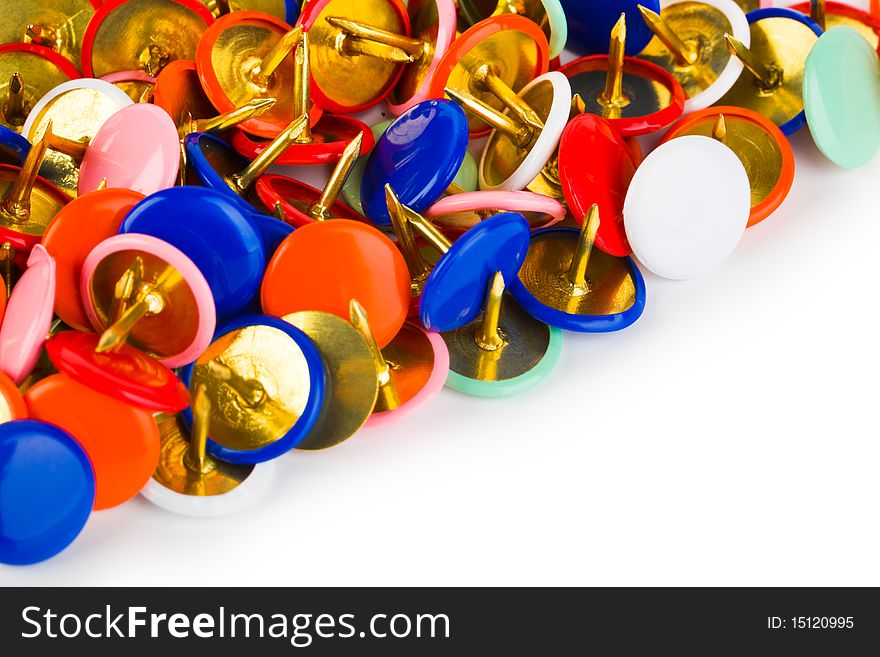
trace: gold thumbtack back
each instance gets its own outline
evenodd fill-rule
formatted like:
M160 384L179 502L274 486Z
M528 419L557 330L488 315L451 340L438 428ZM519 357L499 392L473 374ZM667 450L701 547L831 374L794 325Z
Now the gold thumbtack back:
M213 463L208 459L206 450L210 415L212 405L207 393L207 386L203 384L198 387L193 399L192 406L193 421L189 448L184 456L183 463L192 472L204 475L210 473L213 469Z
M337 163L318 201L309 208L309 215L317 221L323 221L330 218L332 209L346 180L359 156L362 145L363 132L360 132L345 148L341 157Z
M229 185L236 193L241 194L247 191L250 187L284 152L288 147L292 145L308 124L310 119L308 114L304 114L295 120L270 143L241 173L235 174L227 181Z
M269 50L259 63L255 64L250 71L250 79L257 86L264 90L268 87L271 77L281 64L292 51L299 41L303 33L301 26L296 26L281 37Z
M364 339L370 348L377 375L379 391L373 412L384 412L393 410L401 405L392 377L391 369L381 352L370 328L367 313L361 304L353 298L350 302L350 321Z
M466 110L509 138L517 147L526 148L535 138L536 132L530 125L516 122L512 117L499 111L463 90L452 89L447 87L445 91L446 95Z
M38 173L46 154L49 138L52 133L52 122L50 121L42 133L33 144L27 155L15 180L6 195L0 208L2 218L13 224L25 224L31 216L31 196L37 180Z
M190 134L197 133L218 133L229 129L247 120L261 115L276 105L277 99L271 98L255 98L238 108L229 112L223 113L212 118L204 119L193 119L190 113L178 130L180 137L184 138Z
M362 55L377 58L388 62L402 64L413 63L423 50L423 45L421 41L385 30L365 25L361 23L338 17L327 17L326 20L330 25L341 33L341 39L337 39L336 51L347 56Z
M502 305L505 288L505 282L501 272L496 272L488 288L482 317L479 328L474 338L480 349L487 351L494 352L504 348L507 344L499 331L499 325Z
M269 396L264 386L259 380L245 378L227 365L215 360L208 362L208 368L212 375L218 380L225 384L236 393L246 407L254 409L269 401Z
M3 278L6 298L8 300L11 294L13 285L14 262L16 251L10 242L4 242L0 248L0 263L2 263Z
M406 210L390 184L385 185L386 202L393 229L397 238L399 247L405 259L411 279L411 296L416 297L420 296L425 283L430 273L430 268L418 250Z
M630 101L623 93L623 73L626 39L626 16L623 12L612 30L611 35L609 53L609 59L605 87L598 100L603 109L603 118L620 118L622 108L626 107Z
M690 46L680 39L667 22L657 13L641 5L637 5L642 17L648 27L670 52L678 65L683 67L692 65L698 60L698 53L696 49Z
M47 137L48 148L68 156L78 164L82 162L89 144L89 140L81 141L72 140L55 134L49 133Z
M496 74L491 64L483 64L475 70L472 79L478 89L490 92L503 103L520 122L540 131L544 128L544 123L540 116Z
M741 61L746 70L753 76L759 87L766 91L770 91L779 87L783 78L783 71L774 63L765 64L741 42L730 35L726 33L725 38L730 53Z
M11 77L7 89L6 98L2 107L4 116L6 120L9 124L17 127L23 125L25 121L27 112L25 107L24 88L24 83L20 74L16 71Z

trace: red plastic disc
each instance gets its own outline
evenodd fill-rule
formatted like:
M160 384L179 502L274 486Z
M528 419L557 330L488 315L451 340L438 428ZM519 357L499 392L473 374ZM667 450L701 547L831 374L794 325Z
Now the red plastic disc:
M34 44L16 43L0 45L0 53L15 51L27 52L44 58L49 61L71 80L76 79L80 79L82 75L75 65L66 58L47 47L41 46ZM33 99L34 102L39 99Z
M536 63L532 79L549 71L549 47L546 37L540 27L531 20L515 14L501 14L478 22L461 35L455 40L439 63L431 81L430 94L432 98L445 99L445 88L453 71L460 61L476 48L480 47L483 42L499 33L511 30L518 31L528 36L534 42ZM491 132L491 128L487 127L471 131L471 137L475 138L487 135Z
M124 189L107 189L89 193L74 199L58 213L50 223L43 237L43 245L56 261L56 287L55 312L66 324L78 330L91 330L91 325L85 312L80 294L80 282L82 265L90 251L101 242L117 233L122 221L131 209L145 197L140 193Z
M667 127L680 118L684 111L685 93L679 82L668 72L656 65L633 57L625 57L623 70L624 80L630 75L643 79L645 91L652 88L658 83L665 91L663 100L668 100L668 104L658 110L639 116L640 103L634 102L624 109L622 118L607 119L622 136L636 136L655 132ZM572 93L579 93L587 104L589 112L591 99L596 99L603 89L608 65L608 55L592 55L575 60L558 69L567 76L572 85Z
M256 185L256 192L263 204L269 209L273 209L276 203L280 201L286 222L296 227L300 227L315 222L314 218L310 216L309 210L319 199L322 192L306 183L282 176L271 174L265 174L258 179ZM334 219L343 219L366 222L366 218L361 215L342 202L337 200L330 211L330 217Z
M577 222L581 224L593 204L599 205L600 224L594 244L603 251L613 256L628 256L631 251L625 232L623 218L623 207L626 193L636 169L629 149L621 136L607 120L592 114L582 114L571 121L563 133L560 143L558 161L560 178L566 199Z
M337 115L324 114L312 131L312 144L294 144L287 148L275 164L288 165L306 166L333 163L339 160L345 148L360 132L364 134L360 154L365 155L371 151L375 142L372 131L367 125L354 118ZM232 133L231 144L243 156L252 160L256 158L270 142L252 137L239 129Z
M87 453L94 469L96 481L96 494L94 506L96 510L114 507L134 497L149 480L159 463L160 443L158 427L149 411L124 403L90 388L63 374L55 374L34 384L24 395L30 417L54 424L71 434Z
M280 38L294 27L271 15L253 11L235 11L216 20L207 30L199 42L196 54L196 66L204 91L219 113L225 113L236 109L236 103L232 100L218 77L212 58L215 45L224 32L243 26L251 26L273 32ZM277 103L265 113L241 123L238 127L251 134L272 139L280 133L297 118L294 114L293 81L295 77L295 65L292 52L282 63L271 78L266 97L276 97ZM310 112L310 124L315 126L323 113L323 103L313 102ZM289 81L289 89L282 86L281 81Z
M48 356L56 368L82 384L125 402L156 412L178 413L190 405L189 391L172 371L153 358L133 347L125 345L112 352L99 353L95 351L100 338L97 334L68 331L52 336L45 345Z
M348 320L350 300L357 299L366 309L375 338L380 347L387 345L399 331L408 313L410 301L410 276L405 260L393 242L377 229L363 223L342 219L312 223L298 229L286 238L278 248L266 269L261 290L262 308L267 314L279 317L295 312L308 310L328 312Z

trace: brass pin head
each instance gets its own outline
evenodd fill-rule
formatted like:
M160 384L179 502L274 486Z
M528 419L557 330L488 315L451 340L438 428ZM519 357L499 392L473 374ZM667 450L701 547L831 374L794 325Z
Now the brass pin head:
M726 120L723 114L719 114L713 126L712 134L713 138L720 142L724 143L727 135L727 129Z
M505 282L501 272L496 272L490 283L487 294L482 318L479 329L475 336L475 340L480 349L491 352L498 351L506 346L506 342L499 330L499 324L505 286Z
M363 141L363 132L361 132L347 144L340 159L334 168L329 180L317 202L310 207L309 213L315 220L322 221L330 218L332 208L336 202L346 180L360 154Z

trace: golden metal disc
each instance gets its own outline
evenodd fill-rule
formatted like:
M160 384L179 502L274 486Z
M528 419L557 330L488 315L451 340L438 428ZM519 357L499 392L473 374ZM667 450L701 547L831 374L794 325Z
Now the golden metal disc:
M559 176L558 167L558 148L557 150L535 179L527 185L526 190L552 198L560 202L564 205L567 203ZM531 219L523 213L530 222L533 227L541 224L539 219Z
M225 494L236 488L252 473L254 466L232 464L207 457L207 461L210 466L210 471L203 474L186 467L184 460L190 447L189 441L185 436L186 432L178 416L167 416L156 417L160 435L160 459L152 478L166 488L180 494L191 496L212 496Z
M352 108L371 104L378 98L383 96L398 74L401 64L382 60L376 57L346 53L344 33L327 22L326 17L343 17L351 21L399 34L406 34L406 26L392 3L383 1L365 2L361 0L331 0L320 13L309 31L311 51L311 73L315 84L323 95L339 105Z
M343 319L329 313L314 311L307 311L286 315L283 319L303 331L315 344L321 354L326 373L324 404L319 419L306 437L297 447L301 449L312 450L324 449L338 445L354 435L364 424L372 413L378 394L377 372L370 348L365 340L353 325Z
M489 137L481 163L483 177L488 185L494 187L499 185L510 177L520 166L529 154L531 147L539 135L535 129L535 136L529 146L521 148L515 144L505 135L496 129ZM554 86L549 80L545 80L533 86L527 93L521 95L522 100L533 110L537 113L543 123L547 121L554 101ZM505 109L504 113L510 115L509 111Z
M678 2L662 7L661 16L678 38L696 53L697 59L693 65L681 66L674 56L656 35L637 57L651 62L670 72L681 84L688 98L695 96L713 84L728 65L731 56L728 50L724 35L734 31L727 16L714 6L701 2Z
M157 75L162 66L177 59L194 60L198 42L207 27L203 19L190 9L171 0L128 0L107 14L102 20L95 33L91 51L91 64L93 76L98 77L119 71L142 70L153 76ZM155 70L146 70L151 57L156 64Z
M37 54L24 51L7 51L0 54L0 125L4 126L19 132L31 108L51 89L69 80L68 76L51 61ZM7 117L3 109L9 90L9 84L12 77L15 73L19 73L24 83L23 96L23 103L24 111L21 116Z
M264 87L253 80L251 72L280 40L285 33L284 29L271 22L257 19L249 19L232 23L218 34L211 50L211 67L221 90L237 108L257 98L275 98L277 103L261 115L262 120L280 125L286 125L294 119L294 93L296 73L296 66L293 54L287 55L268 80Z
M59 95L45 105L34 121L28 134L24 136L33 142L36 136L42 133L51 120L53 134L60 137L85 143L89 142L108 118L120 109L118 101L93 88L84 87L71 90ZM79 172L78 165L71 157L49 148L39 174L61 189L71 198L76 198Z
M113 84L120 89L136 103L140 102L146 92L153 89L154 85L150 82L131 80L129 81L117 82Z
M4 4L0 21L0 43L37 43L53 50L73 63L76 67L80 69L80 55L83 37L87 26L95 11L90 0L16 0Z
M631 118L649 116L669 106L672 102L672 92L667 86L660 82L639 74L634 68L633 60L625 60L623 69L622 94L631 102L620 109L619 118ZM585 105L585 112L607 117L606 109L599 101L600 96L604 92L607 74L608 60L601 56L584 62L576 72L567 72L573 91L581 96Z
M550 344L551 331L548 326L532 317L522 309L510 295L505 294L499 320L499 333L507 344L503 348L492 351L481 349L475 339L481 327L482 317L461 328L442 334L450 353L450 370L470 379L482 381L500 381L516 378L535 368L547 352Z
M65 197L43 182L38 177L30 195L30 215L26 221L20 222L9 216L0 205L0 226L29 236L42 236L49 223L68 201ZM0 171L0 199L5 198L15 182L19 169L18 167L2 167Z
M543 0L458 0L459 11L468 24L472 25L492 16L508 13L517 14L528 18L539 25L549 41L551 37L550 22Z
M183 281L162 291L165 305L161 312L144 317L137 322L128 337L128 343L155 357L161 358L181 353L191 346L197 335L199 325L198 308L194 295L187 283ZM112 324L111 316L117 283L136 258L141 258L143 265L143 286L153 286L166 269L171 268L168 263L152 254L137 250L126 250L110 254L98 263L89 282L89 297L102 329Z
M533 237L524 263L519 273L520 280L529 292L544 305L569 314L580 315L610 315L624 312L633 306L636 299L635 284L629 259L609 255L596 248L592 249L587 266L586 276L590 292L577 296L572 295L574 287L566 275L578 250L579 234L575 231L552 231Z
M751 204L753 208L766 199L776 188L783 169L783 155L778 140L759 124L745 117L724 113L726 132L723 143L734 151L746 169L751 187ZM696 135L712 137L717 116L707 115L700 120L693 122L687 129L677 132L675 136Z
M420 57L411 64L404 67L403 74L389 96L392 103L397 104L402 104L413 97L425 80L429 72L435 54L439 20L436 0L409 0L407 6L411 27L411 36L424 43Z
M233 331L217 339L195 363L190 384L190 390L196 390L202 385L206 386L211 405L209 435L212 440L229 449L246 451L265 447L283 438L297 422L306 407L311 389L309 366L301 349L288 334L276 328L265 325L254 325Z
M397 408L410 401L423 389L430 379L433 372L435 355L433 345L424 331L407 322L396 336L381 352L388 366L395 392ZM380 408L381 395L374 412L379 413L394 409Z
M198 0L217 18L236 11L257 11L270 14L282 20L287 20L286 13L286 5L285 0Z
M481 101L500 111L504 108L503 103L474 78L482 66L487 65L494 74L511 89L517 93L533 79L538 63L538 51L531 36L518 30L504 30L491 35L477 44L461 58L449 76L446 87L466 91ZM485 130L486 125L482 120L467 112L471 132Z
M746 13L753 11L761 7L761 0L734 0L742 9Z
M865 38L875 51L880 45L880 37L871 26L855 18L828 11L826 14L825 20L826 24L826 31L839 26L844 26L849 27L855 30Z
M778 125L783 125L801 113L804 109L802 93L804 69L806 58L818 38L811 28L800 21L782 17L770 17L750 24L751 42L749 49L761 63L781 71L781 83L774 88L763 88L749 71L744 70L733 87L717 104L739 106L758 112Z

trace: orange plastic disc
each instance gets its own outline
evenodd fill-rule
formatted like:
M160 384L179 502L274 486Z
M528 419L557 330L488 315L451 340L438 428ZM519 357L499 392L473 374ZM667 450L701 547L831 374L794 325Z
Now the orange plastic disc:
M195 120L211 118L217 115L215 108L203 91L194 62L185 60L175 60L164 67L157 78L153 94L153 102L166 111L178 127L182 126L189 115Z
M871 14L876 17L880 18L880 0L871 0L870 7Z
M27 408L24 399L15 383L5 374L0 371L0 424L13 420L20 419L28 418ZM0 294L0 298L6 295ZM5 299L3 305L5 309Z
M671 127L660 143L664 143L676 137L687 135L699 135L710 136L719 115L723 115L728 123L728 134L736 133L733 121L741 121L753 124L760 128L772 142L777 155L772 159L766 151L767 143L762 146L755 138L744 134L742 154L737 147L733 147L742 160L744 152L750 154L751 164L756 164L761 166L750 166L749 162L744 162L753 186L753 200L748 226L753 226L769 216L780 206L788 194L793 184L795 168L794 156L790 143L782 132L772 121L753 111L735 106L714 106L692 113ZM756 200L756 189L754 177L770 170L770 162L779 159L779 171L775 184L767 194L761 193Z
M160 443L158 427L150 412L124 403L85 386L62 374L55 374L34 384L25 395L25 401L31 417L54 424L70 433L88 454L95 472L96 482L96 495L94 508L98 510L114 507L134 497L149 480L159 463Z
M125 189L106 189L85 194L72 201L59 212L50 223L41 241L56 263L56 283L55 312L68 326L83 331L93 330L84 309L80 293L81 268L87 256L96 245L116 234L122 221L128 213L144 196L140 193Z
M405 260L395 244L378 230L364 223L343 219L313 223L297 229L282 242L266 269L261 290L263 312L278 317L301 311L325 311L349 320L349 302L355 298L367 311L373 333L380 347L384 347L397 335L407 316L410 300L410 277Z

